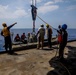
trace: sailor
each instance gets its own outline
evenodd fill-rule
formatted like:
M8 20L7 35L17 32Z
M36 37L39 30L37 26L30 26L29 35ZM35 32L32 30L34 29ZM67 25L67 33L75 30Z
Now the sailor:
M67 25L65 24L63 24L62 27L62 40L59 47L59 59L62 60L63 60L64 56L64 48L66 47L68 38L68 34L66 30L67 29Z
M41 43L41 47L43 50L44 39L45 33L45 29L43 23L38 30L37 34L38 38L38 44L37 49L41 48L40 47L40 43Z
M18 23L16 21L15 23L9 26L8 27L6 23L2 23L3 28L1 32L1 35L4 36L5 43L5 47L6 53L7 51L10 55L12 52L12 43L10 33L10 28L14 26L14 25ZM9 51L7 50L9 47Z
M46 31L48 43L48 47L51 48L52 46L51 40L52 38L52 32L53 34L52 29L52 28L48 26L50 25L46 24Z

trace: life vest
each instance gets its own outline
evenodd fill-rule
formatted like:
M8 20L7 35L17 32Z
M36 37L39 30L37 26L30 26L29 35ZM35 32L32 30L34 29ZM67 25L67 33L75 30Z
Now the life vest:
M8 27L4 27L2 31L4 36L5 37L10 35L10 31L6 28Z
M58 43L61 43L62 41L62 34L58 34Z

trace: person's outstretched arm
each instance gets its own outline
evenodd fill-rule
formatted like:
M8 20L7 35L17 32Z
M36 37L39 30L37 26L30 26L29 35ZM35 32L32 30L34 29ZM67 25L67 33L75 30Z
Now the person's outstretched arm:
M8 26L8 30L9 29L15 25L16 24L18 23L16 22L12 24L13 25Z

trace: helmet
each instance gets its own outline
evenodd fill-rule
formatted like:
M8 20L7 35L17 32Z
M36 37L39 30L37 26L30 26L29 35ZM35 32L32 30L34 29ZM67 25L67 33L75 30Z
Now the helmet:
M41 23L41 27L44 27L43 23L42 25Z
M6 23L2 23L2 26L5 27L8 25Z
M46 27L49 27L49 24L46 24Z
M66 30L67 29L67 25L65 24L64 24L61 26L63 27L61 28Z

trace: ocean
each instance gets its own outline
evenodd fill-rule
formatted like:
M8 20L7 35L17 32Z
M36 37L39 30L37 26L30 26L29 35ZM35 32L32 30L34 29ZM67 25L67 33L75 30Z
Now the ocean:
M22 33L25 33L27 37L28 32L29 33L32 33L32 28L27 28L29 29L11 29L10 31L12 35L13 33L13 36L11 36L13 42L14 40L15 35L16 37L16 34L19 34L21 37ZM67 29L68 35L68 40L75 40L76 38L76 29ZM3 36L0 35L0 51L4 51L5 50L3 46L4 44L4 40ZM53 35L51 36L55 37L57 35L57 31L55 30L53 30ZM38 30L39 29L35 29L36 34ZM0 31L1 33L1 28ZM46 39L46 34L45 37Z

